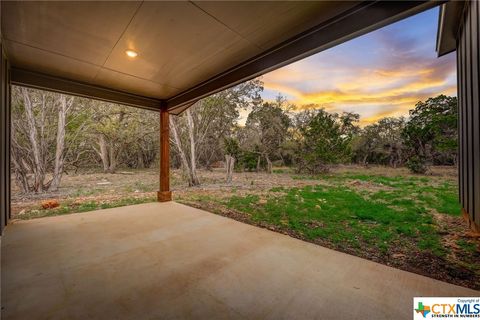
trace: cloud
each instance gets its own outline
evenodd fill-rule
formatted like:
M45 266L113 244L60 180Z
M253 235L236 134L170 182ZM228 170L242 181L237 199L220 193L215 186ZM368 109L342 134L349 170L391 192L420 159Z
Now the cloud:
M279 93L284 95L301 110L303 105L316 104L328 110L339 112L343 110L353 111L361 114L361 124L365 125L386 116L407 116L409 110L414 108L417 102L439 94L456 95L456 79L455 54L450 54L437 59L434 49L437 11L427 11L427 12L356 39L270 73L264 76L265 92L264 98L268 100Z

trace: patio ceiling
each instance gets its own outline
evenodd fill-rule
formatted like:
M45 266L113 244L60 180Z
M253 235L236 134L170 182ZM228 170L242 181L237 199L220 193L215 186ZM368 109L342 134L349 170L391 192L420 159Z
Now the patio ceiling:
M66 92L155 109L165 106L173 113L178 113L200 98L307 56L437 4L433 2L411 1L388 2L340 1L306 2L302 1L278 2L249 2L243 1L211 2L205 1L173 2L17 2L2 1L1 10L3 42L12 67L12 83ZM129 58L125 52L128 48L138 52L137 58Z

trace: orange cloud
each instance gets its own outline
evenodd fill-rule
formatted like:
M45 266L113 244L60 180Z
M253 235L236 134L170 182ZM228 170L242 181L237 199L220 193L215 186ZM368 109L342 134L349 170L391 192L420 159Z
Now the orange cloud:
M413 109L417 102L441 94L456 95L455 55L451 54L438 58L434 51L438 12L428 11L373 32L272 72L263 76L265 87L265 99L272 99L274 95L280 93L286 95L290 102L296 105L298 110L309 108L314 104L333 112L350 111L359 113L362 125L374 122L381 118L391 116L408 116L409 110Z
M363 70L359 72L353 72L350 76L337 79L329 84L335 89L327 89L314 91L302 90L289 76L288 69L275 73L273 77L269 75L265 76L264 81L265 88L289 96L291 102L297 105L299 110L304 109L302 106L315 104L332 111L340 111L346 107L355 106L355 111L361 114L361 125L369 124L387 116L395 116L408 115L408 111L413 108L417 102L439 94L456 95L456 85L449 82L447 78L451 76L452 70L440 72L432 68L412 70L408 67L408 70L400 69ZM377 111L374 115L364 114L363 107L375 107ZM298 73L294 72L294 78L298 78Z
M432 96L443 94L450 95L456 92L456 86L451 86L443 89L432 95L429 92L423 93L408 92L403 94L397 95L395 93L383 92L378 95L366 95L356 94L358 95L343 94L338 92L326 94L330 98L326 99L321 94L312 98L302 100L298 100L297 105L299 104L298 111L303 110L306 108L312 107L312 103L319 106L323 107L327 110L338 112L342 111L346 109L354 111L361 114L360 125L363 126L373 123L384 117L389 117L408 116L409 110L413 109L417 102L425 100ZM371 108L375 114L369 115L367 113L372 113ZM362 108L363 105L370 108Z

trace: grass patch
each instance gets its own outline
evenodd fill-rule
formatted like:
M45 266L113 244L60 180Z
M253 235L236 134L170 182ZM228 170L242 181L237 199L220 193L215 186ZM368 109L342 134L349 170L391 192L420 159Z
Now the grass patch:
M321 239L330 241L334 244L356 248L369 248L378 250L383 253L387 253L403 237L408 237L417 244L423 250L430 250L433 254L441 256L445 254L431 217L425 207L420 206L410 199L400 198L393 193L380 191L367 198L354 190L343 186L327 187L318 185L301 188L292 188L287 190L277 187L269 190L276 195L269 196L266 201L260 202L260 198L255 195L249 195L242 197L234 196L225 202L229 208L248 213L254 221L263 222L291 230L310 240ZM279 195L280 191L287 192Z
M473 254L476 253L477 249L475 243L468 241L464 239L461 239L457 241L457 245L466 251Z
M112 200L107 202L91 201L87 201L79 203L71 200L66 200L60 203L60 206L52 209L37 209L29 210L22 214L15 217L19 219L26 220L36 218L52 216L91 211L95 210L112 208L130 205L152 202L157 200L153 197L146 197L142 198L124 198L116 200Z
M456 185L450 182L439 182L428 177L404 176L390 176L347 172L342 174L328 174L316 176L293 175L292 179L328 181L328 186L317 185L298 188L272 187L269 191L266 200L254 195L234 196L222 202L226 207L248 214L254 222L266 223L282 229L292 231L309 240L321 239L341 248L352 248L358 250L371 250L384 254L394 251L405 251L414 250L418 252L428 252L438 257L445 257L450 251L442 243L432 212L456 216L460 214Z

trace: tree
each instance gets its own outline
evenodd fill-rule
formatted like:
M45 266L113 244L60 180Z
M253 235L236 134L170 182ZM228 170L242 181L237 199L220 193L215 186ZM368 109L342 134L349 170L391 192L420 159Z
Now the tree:
M186 175L189 186L195 186L200 184L197 174L196 165L196 145L198 141L195 134L195 124L192 117L191 110L187 109L185 112L186 117L176 119L172 117L170 119L170 126L172 133L172 141L180 157L183 170ZM185 138L187 142L186 148L181 136L180 136L177 122L179 121L183 120L183 127L186 132ZM191 108L198 107L198 103Z
M218 161L224 159L224 149L222 143L225 138L230 137L235 129L239 116L239 110L248 108L256 104L260 101L260 93L263 89L263 84L260 80L256 79L241 84L218 93L204 99L198 102L193 106L185 111L181 116L175 117L170 117L171 140L174 147L174 151L178 156L187 181L190 186L200 185L197 173L197 166L199 163L208 168L213 161Z
M66 128L70 112L75 98L55 93L17 87L12 87L12 126L11 131L13 172L15 176L17 183L23 192L41 192L58 189L65 168L65 150Z
M81 168L91 167L97 165L95 154L92 148L91 134L90 133L94 125L92 120L94 111L92 105L98 101L96 101L89 99L76 97L71 109L70 115L65 127L66 142L65 143L65 151L64 172L68 173L72 168L75 173Z
M124 165L133 168L143 168L150 167L155 160L158 153L159 133L159 114L152 111L144 110L116 104L94 101L91 107L90 136L94 142L91 147L95 152L102 164L104 173L114 173L119 165Z
M159 115L157 112L134 108L129 108L129 115L124 121L124 127L120 129L123 130L121 149L118 158L119 165L124 165L130 168L149 168L156 162L159 149L159 129L160 131Z
M110 103L103 103L103 102L96 105L96 111L93 119L96 124L93 129L96 145L91 145L100 158L103 165L103 171L106 173L115 173L117 166L117 158L119 154L122 142L125 135L123 130L126 126L125 122L129 114L130 110L127 110L125 106L121 106Z
M231 184L233 177L233 173L235 165L236 159L238 159L240 152L239 143L237 142L239 141L234 138L225 138L224 140L225 156L226 178L226 182Z
M413 110L410 110L410 118L405 127L402 134L407 149L408 155L407 166L414 172L423 173L428 169L428 165L435 163L447 163L456 164L457 136L457 98L443 95L436 96L438 97L428 99L424 102L418 102Z
M405 119L401 117L399 118L384 118L373 124L367 126L361 130L355 137L352 143L354 151L354 158L359 162L366 166L370 163L389 165L392 167L396 167L403 163L403 143L401 135L403 129L405 125Z
M272 173L272 160L280 155L280 147L285 143L288 132L290 126L289 109L285 99L280 96L273 102L267 102L260 105L255 105L248 116L244 130L243 143L243 147L258 154L257 163L257 172L260 168L262 159L266 161L266 172Z
M344 161L349 158L351 142L353 134L356 130L354 125L358 119L358 115L348 114L339 115L334 113L329 113L322 109L314 109L301 112L295 116L295 131L294 136L297 142L296 163L298 172L307 172L313 174L325 172L329 171L329 165Z
M354 137L352 141L353 154L354 160L358 163L360 163L364 166L368 166L368 164L373 162L378 164L378 159L377 155L380 148L381 144L378 133L379 133L379 126L376 124L371 124L362 129L360 133Z

